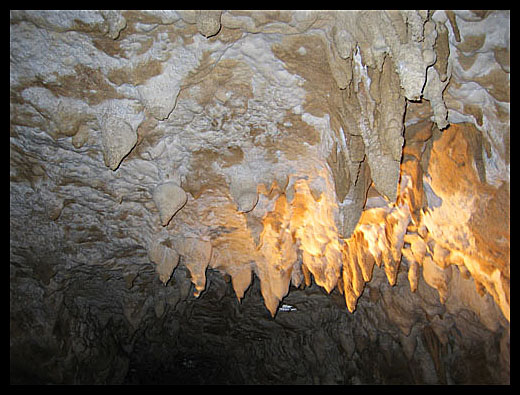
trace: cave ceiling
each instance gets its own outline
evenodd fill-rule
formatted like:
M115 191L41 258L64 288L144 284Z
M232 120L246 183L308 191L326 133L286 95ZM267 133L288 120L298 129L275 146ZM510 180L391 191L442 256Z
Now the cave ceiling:
M402 336L409 336L420 316L399 314L401 310L415 311L425 297L431 306L420 311L440 309L449 316L469 310L487 331L496 332L509 328L510 313L509 12L456 11L10 11L10 215L11 317L28 307L41 326L66 299L47 296L68 292L76 302L97 307L104 322L119 314L135 331L149 308L159 318L186 299L207 306L203 299L223 287L237 306L258 302L253 308L270 320L281 320L298 310L290 296L305 306L304 289L320 289L345 316L356 315L358 304L379 301ZM444 339L447 329L438 324L436 338Z

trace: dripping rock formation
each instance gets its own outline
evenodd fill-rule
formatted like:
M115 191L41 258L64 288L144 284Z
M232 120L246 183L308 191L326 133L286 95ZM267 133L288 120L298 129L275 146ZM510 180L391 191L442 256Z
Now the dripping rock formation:
M10 11L10 379L12 384L508 384L510 380L510 17L509 11Z

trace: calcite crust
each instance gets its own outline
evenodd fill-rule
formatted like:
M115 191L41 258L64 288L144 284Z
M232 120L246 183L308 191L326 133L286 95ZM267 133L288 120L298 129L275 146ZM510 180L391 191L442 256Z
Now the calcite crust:
M482 315L487 328L498 328L489 317L510 318L509 224L510 164L509 12L499 11L481 15L447 11L319 11L297 12L211 10L207 11L10 11L10 163L11 259L18 267L40 259L59 263L57 273L72 273L89 264L119 269L131 262L146 268L151 261L161 283L166 284L186 266L197 297L206 290L206 273L210 268L230 277L237 300L242 300L256 275L268 311L273 317L290 290L316 284L329 293L338 290L351 313L379 269L391 287L398 288L399 273L405 271L412 293L426 285L437 291L439 303L456 312L468 306ZM137 325L141 318L129 302L124 315ZM472 278L475 290L462 296L453 283L470 290L466 276ZM413 325L403 319L399 327L409 333ZM165 304L156 305L157 318L165 314ZM52 277L49 270L39 269L46 282Z

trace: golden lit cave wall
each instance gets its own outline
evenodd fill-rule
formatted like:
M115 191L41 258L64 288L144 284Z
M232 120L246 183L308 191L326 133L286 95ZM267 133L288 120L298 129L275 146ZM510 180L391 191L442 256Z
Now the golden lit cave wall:
M69 185L89 186L106 199L98 199L104 219L89 228L108 250L123 245L126 236L145 244L162 280L166 282L182 256L191 272L197 295L205 288L205 270L209 266L231 275L237 298L242 298L254 272L262 282L262 292L271 314L291 284L308 284L311 277L328 291L335 287L344 292L348 309L353 310L374 265L381 266L393 284L400 264L408 267L412 290L421 272L427 283L436 288L443 302L449 297L449 278L454 264L473 279L479 292L491 295L509 320L509 188L499 177L485 179L491 166L483 166L482 149L495 161L500 172L508 161L508 148L501 127L509 123L508 48L499 35L480 36L474 32L498 30L492 23L503 14L410 11L368 12L251 13L180 11L176 14L129 11L51 14L17 11L11 13L11 54L17 66L11 68L12 183L17 193L25 182L44 195L44 218L30 217L39 232L50 218L73 244L77 219L69 208L82 197L65 191ZM442 165L430 163L436 151L430 142L415 153L422 169L402 155L425 142L403 137L403 114L422 95L428 109L420 118L433 119L438 129L447 127L447 105L453 122L444 134L461 122L473 122L481 129L463 133L470 152L451 151L469 158ZM74 164L80 154L84 164L64 173L50 159L58 156ZM450 166L476 162L476 176L452 171ZM497 100L479 101L482 95L464 96L468 85ZM95 263L101 258L96 247L81 253ZM63 58L71 43L88 50ZM34 139L33 129L40 130L53 141ZM472 75L491 59L490 73ZM262 33L282 36L273 43L261 38ZM374 207L363 212L367 191ZM120 230L107 235L104 226L109 223ZM445 174L453 174L454 184L445 187ZM41 240L29 234L24 241ZM425 206L425 193L432 202ZM405 132L416 127L409 122Z
M436 130L436 136L432 138L433 123L426 122L408 140L402 165L399 192L396 202L365 209L350 239L341 238L334 221L336 206L331 178L326 169L316 176L327 180L327 190L318 195L312 193L308 180L301 178L292 183L292 190L282 189L277 185L259 188L260 199L273 208L262 218L263 227L258 242L251 248L251 236L239 243L236 239L248 234L247 224L227 223L224 218L223 226L242 230L229 233L213 244L187 239L155 244L150 256L165 283L179 260L178 251L186 251L186 265L192 273L198 294L204 286L204 269L208 265L230 275L237 296L240 300L252 280L251 271L259 277L265 304L273 316L279 303L288 292L290 283L296 287L310 284L311 278L329 293L336 287L344 296L349 311L353 312L366 283L370 281L375 264L384 270L390 284L394 286L399 268L407 270L411 291L417 290L419 276L423 276L426 283L437 290L442 304L450 297L451 270L459 270L465 278L471 277L479 294L489 293L509 321L509 192L505 183L496 189L480 181L476 168L470 139L475 135L475 128L470 124L452 125L442 133ZM422 183L427 183L431 193L442 203L429 208ZM429 159L423 171L420 154L429 141ZM239 256L248 260L237 264Z

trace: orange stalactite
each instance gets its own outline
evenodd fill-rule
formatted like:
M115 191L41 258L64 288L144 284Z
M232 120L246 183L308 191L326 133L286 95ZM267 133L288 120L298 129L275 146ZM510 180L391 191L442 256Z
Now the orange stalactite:
M257 271L262 281L268 281L270 285L262 286L262 292L270 311L274 316L278 302L287 294L290 280L300 285L302 276L291 276L293 270L304 275L306 285L310 284L310 273L316 283L330 293L341 282L349 311L354 311L358 299L362 294L365 283L371 280L374 264L383 265L391 284L395 283L401 257L400 247L404 244L404 234L410 220L410 211L405 203L400 206L392 205L388 207L369 209L364 212L353 234L348 240L340 236L334 221L334 213L337 207L333 197L324 192L316 200L311 190L309 180L299 179L294 184L294 195L290 203L284 193L277 196L273 211L266 214L263 220L264 227L260 237L259 251L263 257L257 265ZM327 175L323 172L320 176L327 180ZM399 250L394 252L392 246L397 246Z
M470 192L479 187L490 196L499 195L492 188L476 182L477 177L472 167L467 164L471 160L461 127L457 126L445 132L442 138L434 144L428 181L448 203L438 208L425 208L426 198L423 188L423 172L416 158L406 160L401 166L401 175L397 199L383 207L375 207L364 210L357 225L350 238L344 240L339 233L334 220L337 209L332 181L325 168L317 176L325 180L326 189L318 195L311 187L313 179L309 177L296 180L293 185L294 192L291 200L284 193L270 194L270 198L276 199L273 210L264 216L258 251L261 257L257 263L257 272L262 282L262 293L272 316L276 313L278 304L288 292L290 283L297 287L304 281L307 286L311 284L311 274L316 283L330 293L335 287L340 287L349 311L353 312L367 282L371 281L374 264L383 269L391 286L395 286L403 255L406 259L410 289L415 293L421 272L427 284L439 292L440 301L444 303L449 295L448 286L452 264L465 266L472 275L495 299L500 306L505 316L509 320L509 272L492 267L473 252L456 247L457 238L464 237L472 243L475 237L468 220L476 217L468 207L459 207L466 185L471 187ZM437 172L451 161L440 151L452 145L462 146L456 159L463 164L468 179L473 179L472 183L451 181L447 191L447 185L438 180L443 176ZM463 229L464 235L456 232L451 240L444 240L446 228L457 231ZM456 217L465 220L454 224L448 213L458 209ZM449 226L444 229L430 219L437 216ZM472 204L476 198L471 193L467 204ZM482 233L484 228L479 224L478 231ZM481 236L478 242L483 243Z

